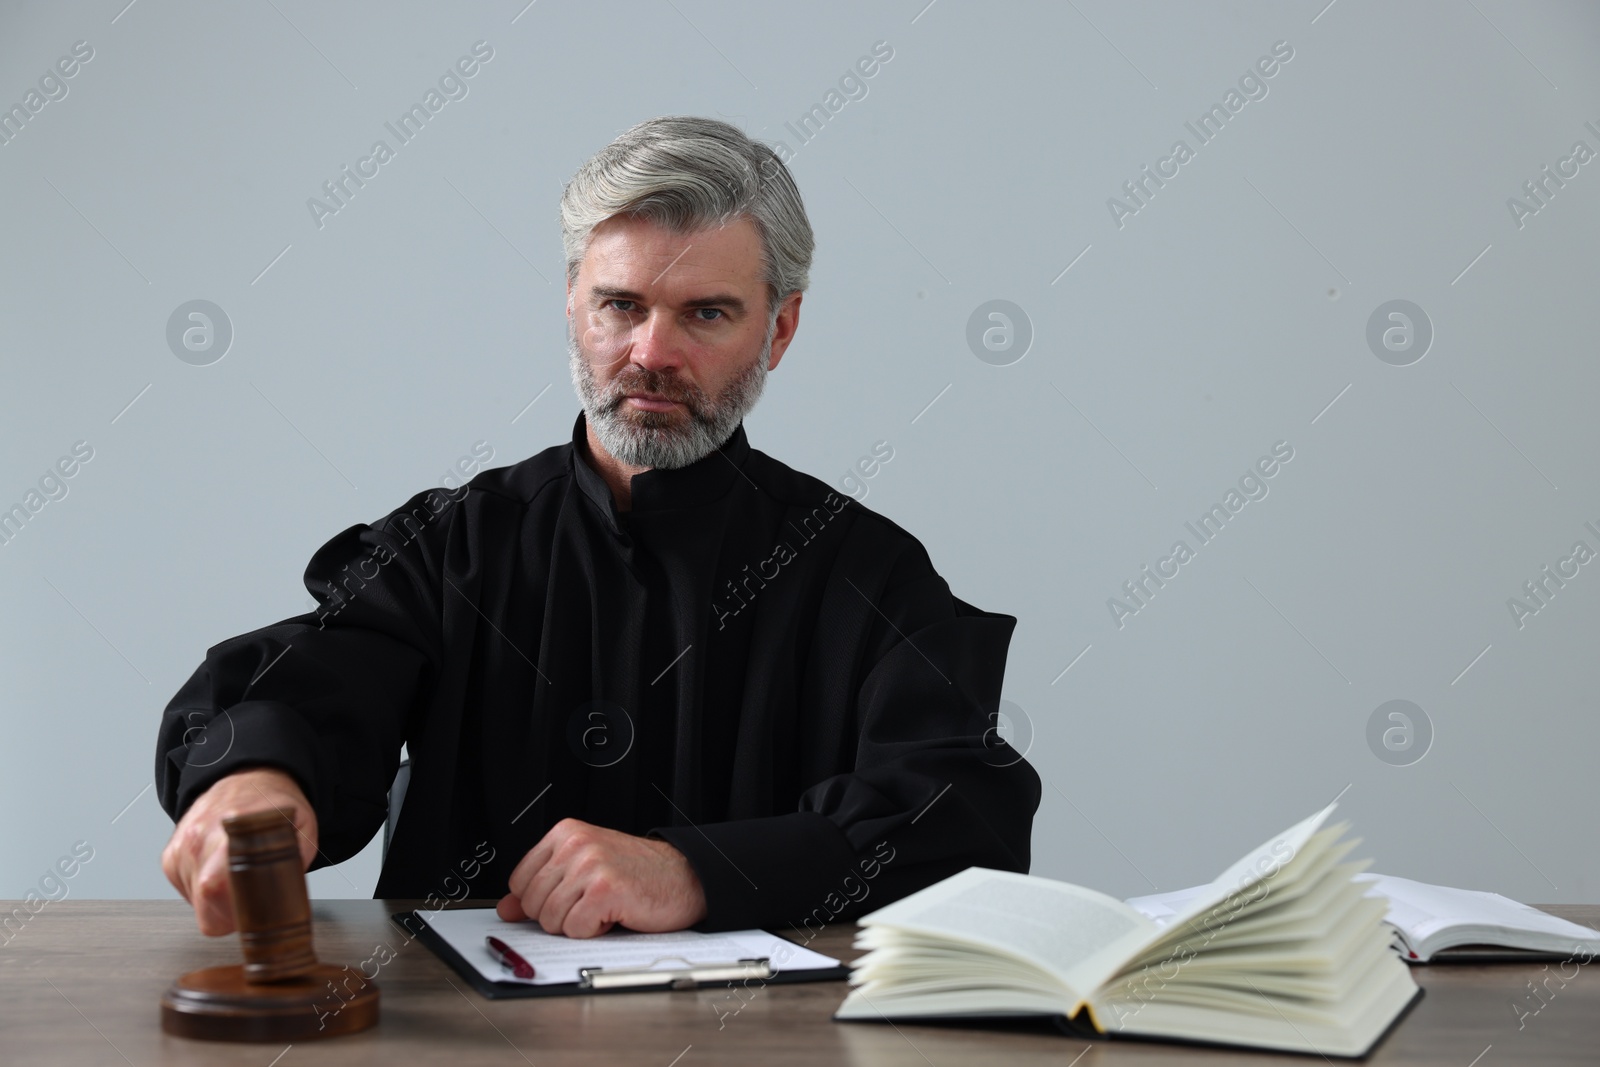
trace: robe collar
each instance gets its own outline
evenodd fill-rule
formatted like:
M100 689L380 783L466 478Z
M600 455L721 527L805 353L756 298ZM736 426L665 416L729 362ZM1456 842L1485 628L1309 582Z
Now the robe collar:
M716 451L685 467L672 469L654 468L633 476L631 483L631 507L629 513L618 513L609 485L587 460L587 426L585 413L580 410L574 424L570 453L571 466L579 487L605 518L614 533L622 534L624 527L622 515L703 506L722 498L743 474L742 469L751 451L742 422Z

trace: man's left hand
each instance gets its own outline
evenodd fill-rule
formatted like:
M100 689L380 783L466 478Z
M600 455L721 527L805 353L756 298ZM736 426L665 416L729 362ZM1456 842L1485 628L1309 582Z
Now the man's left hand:
M497 905L498 916L508 921L537 920L546 932L577 938L597 937L619 924L640 933L684 930L705 917L707 909L703 887L686 857L666 842L630 835L569 818L559 821L518 864L509 878L509 892Z

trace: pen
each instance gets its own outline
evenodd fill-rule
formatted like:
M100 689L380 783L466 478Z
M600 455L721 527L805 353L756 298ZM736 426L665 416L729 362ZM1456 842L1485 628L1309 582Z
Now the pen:
M534 967L501 940L491 935L486 937L486 945L493 956L503 965L511 969L516 978L531 979L536 975Z

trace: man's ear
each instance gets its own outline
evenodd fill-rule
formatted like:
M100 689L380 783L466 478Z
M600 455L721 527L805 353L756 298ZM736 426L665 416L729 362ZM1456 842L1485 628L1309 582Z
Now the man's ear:
M798 327L799 312L803 294L799 292L793 292L783 300L774 324L769 370L776 369L783 355L792 341Z

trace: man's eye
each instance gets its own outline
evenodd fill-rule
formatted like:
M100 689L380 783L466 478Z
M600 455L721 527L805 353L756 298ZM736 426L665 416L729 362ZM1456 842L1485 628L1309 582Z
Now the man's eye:
M605 302L605 307L611 307L618 311L629 312L635 309L633 301L620 298L613 298ZM629 305L625 307L619 305Z
M696 309L696 313L709 313L715 316L724 317L724 313L721 309L710 307ZM698 320L705 322L717 321L717 318L707 318Z

